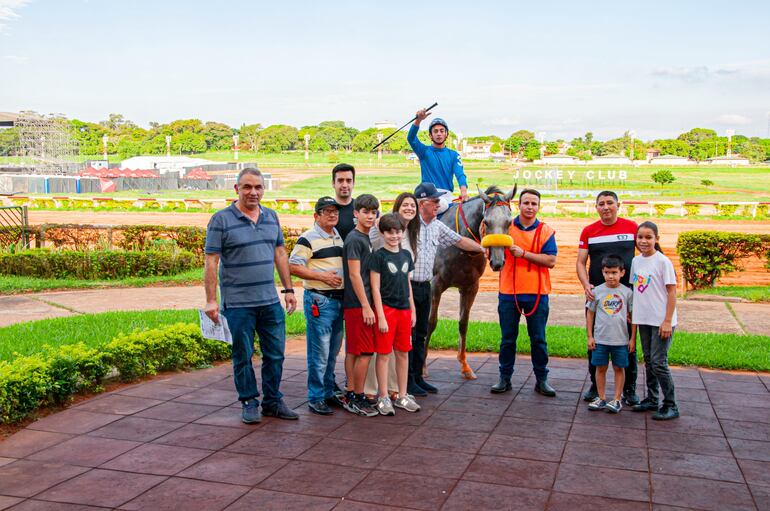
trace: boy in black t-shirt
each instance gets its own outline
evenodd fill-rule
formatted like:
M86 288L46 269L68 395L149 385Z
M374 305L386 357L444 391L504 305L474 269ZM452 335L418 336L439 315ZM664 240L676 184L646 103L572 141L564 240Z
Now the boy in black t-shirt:
M379 200L371 194L362 194L354 200L354 215L357 221L355 229L350 232L345 240L343 249L344 257L344 287L343 306L346 335L346 348L345 367L347 378L346 394L339 404L349 412L365 416L375 416L379 413L364 397L364 384L369 365L374 351L376 317L372 307L371 289L369 279L368 261L372 253L371 242L368 235L377 217L379 206Z
M401 239L403 235L403 226L399 216L391 213L383 216L378 225L384 241L384 247L374 253L369 260L370 280L372 297L377 315L377 329L374 348L377 355L375 367L378 385L378 411L384 415L393 415L395 406L410 412L420 411L420 407L411 395L406 394L408 365L408 352L412 350L411 339L411 330L415 323L416 315L409 275L415 268L410 252L401 248ZM399 391L398 397L393 404L389 398L387 380L389 355L394 349L396 353L396 369Z

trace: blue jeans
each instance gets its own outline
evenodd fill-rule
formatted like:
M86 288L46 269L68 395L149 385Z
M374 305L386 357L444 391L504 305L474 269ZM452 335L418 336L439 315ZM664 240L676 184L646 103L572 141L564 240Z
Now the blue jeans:
M502 336L499 354L499 363L500 377L510 379L514 371L516 352L517 340L521 315L518 311L513 300L500 299L498 306L499 319ZM549 307L548 300L541 300L535 313L526 318L527 328L530 339L533 370L538 381L546 380L548 372L547 366L548 360L548 355L546 339L546 325L549 313ZM534 307L534 302L518 303L524 313L528 313Z
M341 348L343 336L343 324L342 301L337 299L330 298L320 294L305 290L303 307L306 320L307 363L308 369L308 398L310 402L319 401L333 396L336 382L334 373L337 356ZM317 306L319 315L315 318L312 314L313 302Z
M255 332L258 336L262 357L261 367L262 389L264 394L263 405L276 406L283 396L279 389L282 374L285 346L285 314L279 302L266 306L224 309L222 313L226 318L233 337L232 354L234 381L239 400L244 401L260 397L252 364L254 349Z

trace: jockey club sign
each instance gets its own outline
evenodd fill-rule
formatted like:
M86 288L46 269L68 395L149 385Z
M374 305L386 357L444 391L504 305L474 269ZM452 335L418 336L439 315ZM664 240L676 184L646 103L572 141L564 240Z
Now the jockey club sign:
M513 179L538 180L557 181L565 179L572 181L576 178L577 171L572 170L565 171L554 169L522 170L518 169L513 172ZM618 180L625 181L629 175L626 170L588 170L581 173L583 178L587 180L599 179L600 180ZM578 179L582 176L578 175Z

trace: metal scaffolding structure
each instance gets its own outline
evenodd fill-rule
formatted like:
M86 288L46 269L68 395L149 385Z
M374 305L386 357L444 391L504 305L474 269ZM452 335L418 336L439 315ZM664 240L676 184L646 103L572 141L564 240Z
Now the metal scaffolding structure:
M34 173L57 174L67 174L75 172L77 168L76 162L77 148L76 140L72 137L68 120L61 114L52 114L45 116L32 111L22 111L15 123L19 138L19 155L23 158L22 163L30 166Z

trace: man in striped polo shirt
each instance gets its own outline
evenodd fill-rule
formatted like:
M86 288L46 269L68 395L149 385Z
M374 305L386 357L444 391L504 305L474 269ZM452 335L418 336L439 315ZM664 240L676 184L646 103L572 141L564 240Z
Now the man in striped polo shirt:
M222 308L221 312L227 320L233 338L232 353L234 380L239 399L243 403L242 421L249 424L260 422L259 394L252 362L255 334L259 336L262 358L261 368L263 397L262 414L285 419L297 419L298 415L283 402L279 387L281 379L285 345L285 318L275 286L273 273L276 267L284 289L286 310L290 315L296 308L283 236L277 215L273 210L261 206L260 202L264 192L264 182L261 172L254 168L246 168L240 172L235 189L239 198L233 204L213 215L208 225L205 247L204 283L206 298L205 312L215 323L219 323L220 308L216 295L218 267Z
M338 221L340 205L330 196L319 198L315 206L315 225L300 236L289 258L291 274L304 280L304 310L306 321L307 362L308 370L308 405L311 412L321 415L329 415L333 413L325 401L334 397L336 387L335 370L336 358L341 346L343 335L343 315L342 310L343 288L343 241L335 227Z

